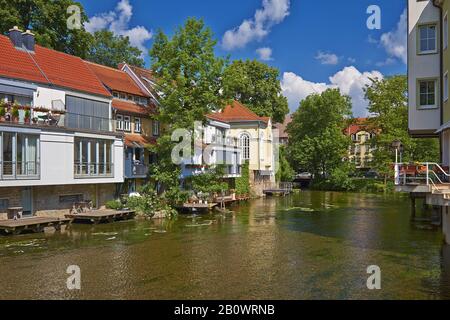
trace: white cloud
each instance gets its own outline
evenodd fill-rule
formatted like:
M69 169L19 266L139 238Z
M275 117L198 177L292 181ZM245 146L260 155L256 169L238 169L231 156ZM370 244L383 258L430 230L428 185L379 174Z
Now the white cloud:
M295 111L299 107L299 102L306 98L309 95L315 93L321 93L330 88L339 88L342 94L349 95L352 99L354 117L363 117L368 115L367 108L368 104L364 97L364 88L371 83L370 78L378 78L382 80L383 76L379 71L365 72L361 72L353 66L345 67L345 68L329 78L329 83L317 83L306 80L294 73L290 72L285 72L281 81L281 84L283 95L287 97L291 111Z
M108 29L117 35L128 36L130 40L131 45L139 48L145 55L146 51L145 42L152 38L152 33L142 26L137 26L129 29L129 25L133 14L133 7L128 0L120 0L114 11L105 12L91 17L89 22L85 23L86 30L91 33L104 29Z
M321 52L323 51L319 51L315 57L315 59L320 61L321 64L326 65L336 65L339 63L339 59L337 55L336 54Z
M270 61L273 60L272 55L272 49L268 47L257 48L256 52L258 55L260 60L266 61Z
M406 8L401 15L398 23L395 29L389 32L385 33L381 36L380 43L383 46L390 58L400 59L403 63L407 64L407 13Z
M244 47L249 43L253 41L258 41L268 35L273 25L281 23L289 14L290 0L262 0L262 9L258 9L255 13L253 18L244 20L241 25L233 29L226 31L222 39L222 46L227 50L231 50Z

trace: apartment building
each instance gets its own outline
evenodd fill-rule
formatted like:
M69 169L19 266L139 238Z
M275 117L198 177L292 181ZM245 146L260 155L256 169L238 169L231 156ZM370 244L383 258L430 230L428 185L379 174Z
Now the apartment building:
M450 223L449 210L450 202L448 185L442 183L442 179L447 181L450 176L448 169L450 162L450 128L449 75L450 65L449 26L450 0L408 0L408 90L409 128L410 134L414 137L439 137L441 142L441 164L421 164L420 170L415 169L416 173L425 174L420 183L412 184L407 182L412 179L407 176L411 168L397 165L395 167L395 182L399 191L411 192L413 201L418 196L425 196L426 203L442 207L442 219L443 231L446 242L450 245Z
M30 31L23 32L17 28L12 28L7 36L0 35L0 212L0 219L9 207L23 207L24 215L43 214L64 214L72 207L74 202L85 201L92 201L95 207L100 207L116 196L118 186L124 182L123 153L124 149L122 134L115 131L115 123L112 119L112 96L86 64L79 58L35 45L34 36Z
M115 130L124 134L125 148L124 172L125 182L121 193L127 193L136 192L139 187L147 183L149 167L154 160L154 155L149 151L149 146L155 144L160 133L159 123L151 118L157 110L157 104L154 98L146 89L139 85L138 81L123 70L108 67L89 62L85 62L88 66L100 80L108 90L113 97L112 104L113 119L115 120Z
M376 136L376 130L374 130L369 126L367 118L357 118L355 122L351 124L346 128L345 133L347 136L351 138L352 143L349 149L348 159L351 163L355 164L356 168L362 170L366 170L370 169L373 158L373 153L374 149L371 145L370 140Z
M241 163L248 162L250 173L250 185L255 195L262 196L264 189L273 187L275 183L276 163L278 152L278 135L274 135L277 131L273 131L271 118L266 117L261 117L257 115L238 101L234 101L233 103L223 108L220 112L207 115L208 119L229 124L230 128L229 135L233 138L237 139L239 147L241 148Z

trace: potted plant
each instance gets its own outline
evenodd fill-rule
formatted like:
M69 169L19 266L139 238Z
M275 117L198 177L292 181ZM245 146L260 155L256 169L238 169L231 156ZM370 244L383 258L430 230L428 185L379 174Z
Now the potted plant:
M31 111L28 109L26 109L24 115L25 123L30 123Z
M13 105L12 109L11 114L13 121L13 122L17 122L19 118L19 110L17 105Z
M0 121L4 121L5 113L6 115L6 110L5 106L4 106L0 104Z

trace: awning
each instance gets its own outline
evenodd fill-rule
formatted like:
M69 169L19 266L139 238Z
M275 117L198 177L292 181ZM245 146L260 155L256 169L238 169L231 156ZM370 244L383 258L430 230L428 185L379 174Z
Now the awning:
M273 173L273 171L269 170L260 170L259 172L260 176L271 176Z
M127 147L136 148L146 148L147 146L156 144L156 139L154 138L148 138L140 135L126 134L125 137L125 144Z

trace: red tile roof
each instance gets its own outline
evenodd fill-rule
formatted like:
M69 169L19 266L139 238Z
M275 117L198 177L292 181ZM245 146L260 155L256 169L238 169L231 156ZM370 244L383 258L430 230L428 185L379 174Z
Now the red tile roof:
M87 65L107 87L113 90L135 95L149 97L149 95L143 92L128 75L126 72L116 69L86 61L85 62Z
M153 113L154 109L149 107L145 107L141 105L139 105L133 102L130 102L117 99L113 99L112 102L112 107L117 110L124 113L129 113L147 116Z
M149 80L153 82L156 82L153 72L151 70L127 64L127 65L141 81L142 83L154 96L156 99L158 96L158 94L153 86L146 80ZM125 65L126 64L123 63L119 64L118 68L122 70Z
M366 130L372 131L374 131L369 128L368 118L356 118L353 123L348 126L344 131L346 135L352 135L357 133L361 131L368 131Z
M103 96L110 96L110 94L98 79L80 58L36 45L34 53L29 53L23 50L15 48L10 40L7 36L0 35L0 77L11 78L31 82L40 83L62 87L73 90Z
M157 142L155 137L148 138L141 135L129 134L125 134L125 145L130 147L134 147L135 145L136 144L143 147L150 145L155 145Z
M227 105L221 112L208 114L207 118L224 122L239 122L244 121L242 122L253 121L260 121L268 123L270 119L269 117L261 117L257 115L252 111L237 101L234 101L231 105Z

